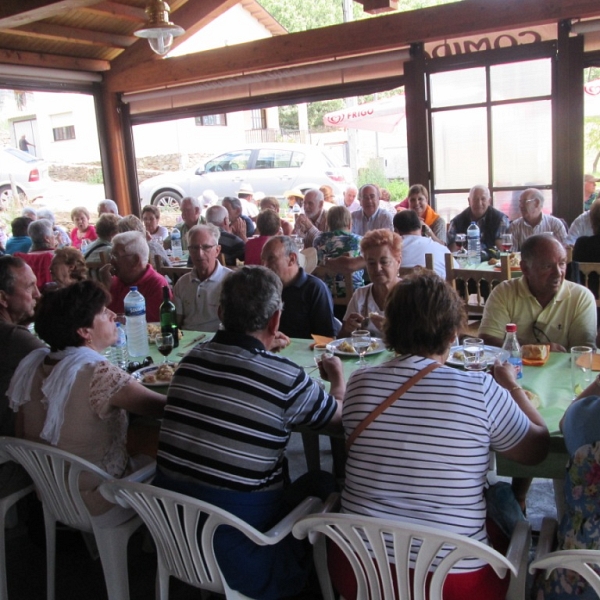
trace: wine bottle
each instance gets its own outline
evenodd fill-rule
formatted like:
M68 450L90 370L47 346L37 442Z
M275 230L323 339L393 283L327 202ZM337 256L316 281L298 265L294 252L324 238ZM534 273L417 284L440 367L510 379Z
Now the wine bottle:
M163 301L160 307L160 319L161 331L162 335L171 333L173 335L174 347L178 347L179 340L178 329L176 319L176 307L170 299L169 286L163 286Z

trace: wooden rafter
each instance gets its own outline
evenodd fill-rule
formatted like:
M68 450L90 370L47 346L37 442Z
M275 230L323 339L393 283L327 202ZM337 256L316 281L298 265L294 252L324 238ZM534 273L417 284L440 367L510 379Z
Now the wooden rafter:
M53 2L46 0L18 0L18 2L3 2L0 6L0 28L10 28L17 27L59 15L64 14L65 11L75 10L98 3L101 0L60 0Z
M145 10L142 8L133 7L108 0L106 1L101 1L91 6L83 7L83 10L87 12L99 14L104 16L108 15L128 20L139 23L145 22L146 18Z
M110 62L105 60L43 54L16 50L0 49L0 63L5 64L11 64L25 66L31 66L83 71L96 72L102 72L110 70Z
M138 49L139 41L111 64L117 67L107 74L107 84L113 92L129 92L182 84L325 61L333 59L384 51L416 43L465 36L475 32L484 33L519 27L557 22L563 19L594 16L599 12L599 0L481 0L466 0L462 2L378 17L314 30L275 37L165 60L132 61L133 51ZM189 2L181 10L190 15L196 2ZM188 30L177 11L176 22Z

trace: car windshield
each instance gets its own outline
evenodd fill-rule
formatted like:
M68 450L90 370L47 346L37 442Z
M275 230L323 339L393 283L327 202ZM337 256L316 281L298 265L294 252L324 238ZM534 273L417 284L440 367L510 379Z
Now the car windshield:
M26 162L35 162L41 160L37 157L28 153L22 151L18 149L14 148L6 147L8 148L4 148L4 151L16 157L17 158Z

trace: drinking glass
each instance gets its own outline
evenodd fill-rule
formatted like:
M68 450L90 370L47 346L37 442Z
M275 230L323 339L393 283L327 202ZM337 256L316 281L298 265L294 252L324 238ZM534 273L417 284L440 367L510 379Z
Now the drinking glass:
M365 355L371 342L371 336L370 331L366 330L357 330L352 333L351 341L353 347L359 356L359 360L356 364L365 367L367 364L364 358Z
M166 334L161 333L156 335L155 340L156 345L158 350L164 357L163 364L167 363L167 359L168 355L172 352L174 345L174 339L172 333Z
M480 338L467 337L463 341L464 367L466 370L477 371L485 370L487 366L487 362L485 358L484 340Z
M500 237L502 251L508 254L511 252L513 243L512 234L510 233L503 233Z
M463 250L465 246L466 242L466 234L459 233L455 235L455 243L459 251Z
M592 374L593 348L586 346L575 346L571 348L571 377L573 397L577 396L586 389L592 380Z
M314 359L315 365L319 368L322 360L324 356L331 356L331 352L327 348L325 344L316 344L313 349L314 353ZM320 376L320 372L318 369L317 374L313 378L322 389L325 389L325 383Z

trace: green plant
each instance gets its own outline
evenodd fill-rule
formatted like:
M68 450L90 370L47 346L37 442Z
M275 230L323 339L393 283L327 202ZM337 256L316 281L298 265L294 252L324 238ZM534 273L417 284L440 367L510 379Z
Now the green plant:
M391 202L395 203L400 202L406 197L409 186L404 180L398 179L387 179L382 165L376 158L372 158L369 162L367 167L359 170L358 181L358 187L370 183L378 185L381 188L385 188L389 191Z
M88 172L86 179L86 182L90 184L100 184L104 183L103 174L101 169L93 169Z

